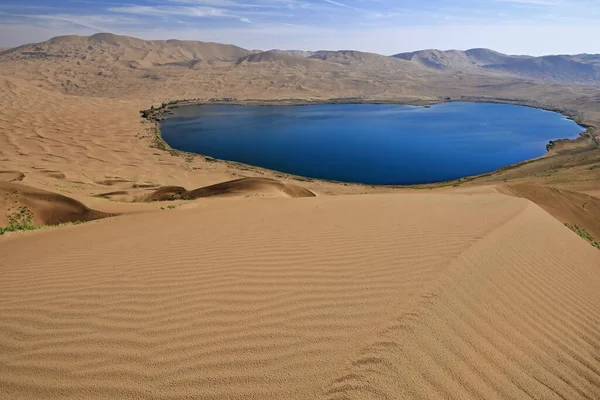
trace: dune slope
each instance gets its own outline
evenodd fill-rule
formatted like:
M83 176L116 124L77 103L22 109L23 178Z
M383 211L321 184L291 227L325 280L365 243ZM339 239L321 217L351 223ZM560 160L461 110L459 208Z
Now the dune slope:
M499 187L499 191L508 194L529 199L539 205L561 222L566 222L583 227L595 237L600 239L600 199L583 193L547 186L525 183L520 184L510 184Z
M85 221L91 221L111 216L111 214L91 209L82 203L70 197L36 188L10 182L0 182L0 209L5 215L0 214L0 226L7 225L7 216L18 211L19 207L26 207L32 212L34 217L33 222L37 225L55 225L68 222Z
M315 197L314 193L307 189L296 185L283 183L275 179L267 178L242 178L205 187L190 191L184 194L185 198L194 199L203 197L253 195L267 195L291 197Z
M59 235L44 231L0 240L0 386L6 398L208 398L313 399L392 398L498 398L591 399L600 396L600 336L597 330L600 319L600 253L529 200L500 195L414 194L221 201L198 200L197 208L113 218L96 224L64 228Z

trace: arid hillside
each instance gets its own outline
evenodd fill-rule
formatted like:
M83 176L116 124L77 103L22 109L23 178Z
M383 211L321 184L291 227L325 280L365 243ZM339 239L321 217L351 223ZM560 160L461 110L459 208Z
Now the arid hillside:
M473 49L465 51L451 50L447 51L433 50L425 50L407 53L394 54L395 58L406 60L428 69L439 71L451 71L465 73L493 73L567 85L571 84L582 85L600 86L600 55L585 54L575 55L555 55L538 57L526 56L516 56L503 54L487 49Z
M537 58L522 56L509 56L486 49L475 49L464 52L430 50L401 54L392 57L354 51L322 51L310 52L282 51L256 52L229 45L178 40L150 41L109 34L97 34L89 37L73 36L57 37L46 42L21 46L0 54L0 74L24 79L38 86L80 96L150 98L158 99L219 97L254 98L319 98L342 97L397 98L429 98L446 97L460 88L461 94L511 98L534 97L548 101L549 97L535 96L538 79L542 90L552 86L546 82L569 85L595 84L599 58L589 55ZM528 86L527 90L519 90L524 85Z

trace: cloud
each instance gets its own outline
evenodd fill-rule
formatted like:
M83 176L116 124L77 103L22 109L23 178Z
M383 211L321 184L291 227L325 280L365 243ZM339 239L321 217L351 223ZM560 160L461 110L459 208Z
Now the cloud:
M558 0L498 0L505 3L511 3L524 4L531 5L552 6L559 6L568 4L564 1Z
M121 6L108 8L109 12L124 14L130 14L146 16L161 16L170 15L194 17L221 17L238 18L237 16L230 14L227 10L209 7L189 7L153 6L148 6L134 5L132 6Z
M363 11L353 6L352 6L332 0L324 0L325 2L336 6L345 8L349 9Z
M28 41L41 41L53 36L67 34L86 34L105 31L151 39L181 38L231 43L254 49L285 48L296 48L305 50L350 48L387 54L430 47L449 48L487 47L511 53L600 52L600 43L593 39L599 36L597 20L600 12L600 2L593 0L431 0L425 2L414 0L399 2L395 0L161 0L128 0L129 4L91 0L70 0L66 9L63 2L59 5L30 8L28 3L35 0L8 0L0 6L0 46L12 46ZM524 13L524 7L532 11Z

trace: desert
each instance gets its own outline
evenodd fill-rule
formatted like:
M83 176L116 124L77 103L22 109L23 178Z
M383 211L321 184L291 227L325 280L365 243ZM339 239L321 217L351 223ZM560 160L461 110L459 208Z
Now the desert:
M590 56L531 57L512 56L485 49L462 51L429 50L388 56L358 51L257 51L231 45L185 40L147 40L107 33L64 36L0 51L0 227L6 228L0 238L0 396L7 399L80 398L233 399L418 399L507 398L592 399L600 397L600 250L600 153L600 61ZM371 185L321 180L172 149L161 138L160 121L172 107L216 102L242 105L364 103L429 105L455 101L513 104L560 112L584 127L577 139L552 141L545 155L481 175L417 186Z

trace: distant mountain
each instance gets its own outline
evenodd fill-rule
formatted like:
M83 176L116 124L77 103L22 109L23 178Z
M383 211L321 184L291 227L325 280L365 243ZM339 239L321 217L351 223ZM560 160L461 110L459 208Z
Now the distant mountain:
M596 65L591 63L576 61L573 56L545 56L543 57L531 58L513 61L508 63L487 65L484 68L492 71L505 73L540 80L556 82L567 82L585 84L594 84L600 82L600 65Z
M509 62L515 60L519 60L531 58L533 57L529 56L522 56L508 55L488 49L484 48L476 48L474 49L466 50L464 53L470 60L474 62L478 65L482 66L494 64L499 64Z
M510 62L510 60L523 58L520 56L511 56L487 49L478 48L465 51L453 50L443 51L434 49L417 51L408 53L402 53L394 55L393 57L409 61L419 65L430 69L443 70L452 70L467 71L479 67L492 64L497 64Z
M530 79L559 83L594 85L600 85L600 55L581 54L577 55L544 56L540 57L507 55L487 49L473 49L465 51L451 50L447 51L433 50L427 50L397 54L392 57L409 61L421 67L433 70L484 74L489 73L507 75Z
M448 69L457 70L461 70L472 67L472 63L468 58L464 52L454 51L441 51L433 49L404 53L394 55L393 57L411 62L419 66L431 69L440 70Z
M236 60L237 65L262 63L263 64L276 64L284 66L292 67L296 66L311 67L317 68L324 63L319 60L298 56L290 55L281 51L267 51L263 52L255 53L241 57Z
M574 61L577 61L594 65L596 65L600 66L600 54L579 54L571 56Z
M270 52L284 54L297 57L301 57L306 58L311 56L315 54L315 52L313 51L293 50L287 50L273 49L275 50L270 50Z
M15 59L45 59L76 58L87 61L105 63L114 63L131 66L133 68L141 68L159 65L167 65L205 60L216 61L231 61L251 53L250 51L233 45L227 45L207 42L172 40L148 41L126 36L121 36L108 33L100 33L88 37L80 36L60 36L41 43L24 45L4 52L3 56Z
M111 79L121 81L124 88L134 85L131 75L145 82L164 82L180 79L189 83L191 79L200 79L200 72L209 74L219 68L247 69L249 74L257 72L261 67L282 69L289 68L311 69L323 82L336 84L338 77L365 74L369 76L402 77L409 83L415 81L415 77L423 78L423 82L431 81L430 77L448 73L497 78L506 77L571 85L600 86L600 54L580 54L537 57L505 54L483 48L462 51L456 50L442 51L433 49L397 54L393 57L353 50L323 51L282 50L252 51L232 45L197 41L165 40L150 41L107 33L101 33L90 36L60 36L41 43L29 44L0 52L0 71L4 74L19 76L24 75L26 71L50 71L54 79L41 79L40 84L59 87L67 93L82 93L93 89L99 93L116 93L119 89L110 83ZM327 78L319 72L332 72L336 78ZM382 83L380 90L387 90ZM184 79L179 74L188 74Z
M359 68L378 69L399 69L397 68L412 69L412 65L401 60L379 54L363 52L351 50L341 50L339 51L316 51L313 55L308 58L313 59L317 59L335 63Z
M300 66L317 68L332 67L347 67L359 69L370 69L396 71L399 69L410 70L418 70L415 66L410 63L394 58L377 54L349 50L333 51L323 51L307 52L276 50L255 53L239 58L236 62L237 65L248 63L274 63L287 66Z

